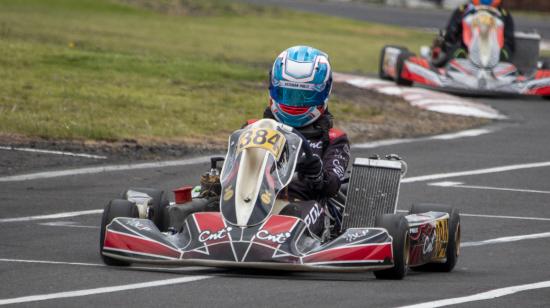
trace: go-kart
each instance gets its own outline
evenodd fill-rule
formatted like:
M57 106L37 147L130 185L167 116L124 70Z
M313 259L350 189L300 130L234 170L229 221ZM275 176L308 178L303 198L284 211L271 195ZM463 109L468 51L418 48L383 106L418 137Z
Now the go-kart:
M100 235L100 254L105 264L122 266L137 262L169 265L258 268L298 271L350 272L373 270L377 278L402 279L409 268L449 272L453 269L458 259L460 242L460 220L458 210L448 206L425 204L413 205L408 215L396 213L397 197L401 178L407 165L394 154L386 157L356 158L348 181L336 197L318 201L323 206L325 231L320 235L311 233L308 224L321 216L314 210L304 219L278 214L289 203L279 197L279 193L294 179L297 162L312 155L307 141L292 128L269 119L263 119L234 132L229 138L228 151L225 158L212 158L211 170L201 177L201 185L192 190L193 185L176 190L176 202L170 203L163 191L147 188L130 188L124 192L122 198L110 201L103 211ZM218 166L220 159L224 161L222 168Z
M544 58L539 58L539 47L541 36L535 33L516 33L516 50L510 63L500 61L501 50L504 46L504 26L499 16L499 11L488 7L481 7L476 12L466 16L463 21L463 41L467 49L467 58L452 58L441 67L439 58L450 58L441 54L438 49L425 46L421 48L421 56L417 56L404 47L396 46L386 46L382 49L379 68L379 77L386 80L394 80L398 85L410 86L414 83L446 91L478 95L535 95L550 98L550 59ZM442 42L442 33L436 41Z

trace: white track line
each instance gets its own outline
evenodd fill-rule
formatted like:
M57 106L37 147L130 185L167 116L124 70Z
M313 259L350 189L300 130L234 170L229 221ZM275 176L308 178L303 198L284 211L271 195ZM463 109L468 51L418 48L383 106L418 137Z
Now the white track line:
M503 237L492 239L480 241L472 242L465 242L461 243L461 247L470 247L481 246L485 245L498 244L512 242L524 240L536 239L545 238L550 238L550 232L544 232L546 233L541 233L515 236Z
M363 149L367 149L393 145L424 141L435 140L450 140L462 138L467 137L474 137L482 135L491 133L495 131L495 129L489 129L485 128L483 129L476 129L466 130L454 133L445 134L432 136L428 137L415 138L393 139L383 140L364 143L352 145L352 148Z
M88 210L82 211L66 212L53 214L22 217L12 218L8 218L0 219L0 223L13 222L33 221L38 220L43 220L63 218L79 216L85 215L100 214L103 212L103 209L99 209L95 210Z
M550 218L532 217L514 216L496 215L478 214L474 214L460 213L460 217L464 217L462 216L469 217L490 218L501 219L526 220L543 221L550 221ZM397 212L407 213L410 211L406 210L398 210Z
M54 221L56 222L40 223L38 224L44 226L61 227L80 228L87 228L93 229L97 229L101 228L99 226L81 225L76 222L70 221Z
M92 263L70 262L58 261L42 260L22 259L18 259L0 258L0 262L19 263L43 264L52 265L71 265L78 266L101 267L108 267L107 265L100 263ZM139 266L125 267L131 269L147 270L160 271L165 271L176 272L187 271L210 270L206 267L193 266L183 267L172 267L174 266L166 267L161 267Z
M104 172L121 171L141 169L145 169L176 166L185 166L199 164L208 162L211 156L203 156L199 157L181 160L165 161L145 163L135 164L114 165L94 167L47 172L43 172L19 175L0 177L0 182L11 182L41 179L60 177L65 176L89 174L94 174Z
M509 219L522 220L546 221L550 221L550 218L532 217L512 216L498 215L494 215L474 214L468 214L460 213L460 216L486 218Z
M39 153L49 154L60 155L78 157L88 158L95 159L107 159L107 157L103 156L87 154L76 153L72 152L58 151L46 150L30 148L24 148L12 147L0 146L0 150L6 150L21 151Z
M147 282L115 286L80 290L63 292L46 294L36 295L5 299L0 299L0 305L16 304L29 302L33 302L56 299L78 297L85 296L108 293L139 289L145 288L156 287L192 282L210 278L213 278L210 276L189 276L187 277L175 278L171 279L159 280Z
M550 162L539 162L537 163L521 164L504 166L466 171L436 174L428 175L406 178L401 180L401 183L409 183L427 181L457 177L475 175L504 172L509 171L525 169L546 167L550 166Z
M513 294L524 291L546 288L550 288L550 281L543 281L543 282L507 287L493 290L468 296L446 299L416 304L414 305L402 306L399 308L425 308L440 307L465 303L477 301L488 300Z
M0 262L26 263L44 264L63 265L73 265L84 266L101 267L106 265L96 263L92 263L70 262L54 261L44 260L38 260L20 259L0 258Z
M533 193L546 194L550 194L550 191L535 190L527 189L506 188L486 186L465 185L461 182L452 182L449 181L445 182L441 182L431 183L427 184L430 186L443 187L460 188L471 189L486 190L505 191L512 192Z
M484 128L482 129L474 129L466 130L454 133L445 134L433 136L434 137L429 137L429 139L436 140L450 140L462 138L467 137L475 137L494 132L494 130Z

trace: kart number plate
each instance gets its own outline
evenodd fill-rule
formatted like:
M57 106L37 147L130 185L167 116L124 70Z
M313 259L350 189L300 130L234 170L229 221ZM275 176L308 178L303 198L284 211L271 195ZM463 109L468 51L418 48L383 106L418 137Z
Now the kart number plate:
M286 139L283 134L276 130L265 128L256 128L245 131L239 138L237 153L248 148L260 148L270 152L278 160L282 152Z

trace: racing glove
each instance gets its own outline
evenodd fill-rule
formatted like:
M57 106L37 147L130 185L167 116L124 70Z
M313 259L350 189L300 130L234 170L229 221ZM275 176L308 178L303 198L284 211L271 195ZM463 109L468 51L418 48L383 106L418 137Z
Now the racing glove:
M299 179L306 182L311 189L319 190L323 185L323 165L322 161L319 156L315 155L306 155L306 157L302 159L302 161L298 163L296 169L298 173Z

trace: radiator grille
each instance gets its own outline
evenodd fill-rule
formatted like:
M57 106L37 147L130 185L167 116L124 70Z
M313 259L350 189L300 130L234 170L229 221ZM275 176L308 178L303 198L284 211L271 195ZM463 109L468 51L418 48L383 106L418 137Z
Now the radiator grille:
M354 162L351 175L343 218L343 230L350 228L358 228L373 227L377 216L382 214L395 213L399 189L401 173L401 163L397 161L357 158Z

